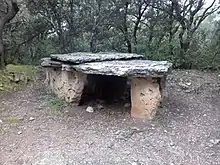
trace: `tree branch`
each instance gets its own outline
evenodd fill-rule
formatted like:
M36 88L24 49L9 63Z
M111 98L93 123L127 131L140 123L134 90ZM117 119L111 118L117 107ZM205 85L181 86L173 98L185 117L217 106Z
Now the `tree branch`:
M4 22L4 25L7 21L8 22L12 19L13 19L15 15L16 15L19 10L17 3L17 1L15 0L10 0L10 2L11 4L8 3L8 1L5 1L7 5L7 14L2 18Z
M194 31L197 29L202 22L204 20L210 15L214 13L215 12L220 9L220 5L214 9L211 9L213 10L209 12L209 11L214 5L216 1L217 0L213 0L212 4L207 8L205 10L201 16L198 16L198 18L194 24L195 26L193 30Z

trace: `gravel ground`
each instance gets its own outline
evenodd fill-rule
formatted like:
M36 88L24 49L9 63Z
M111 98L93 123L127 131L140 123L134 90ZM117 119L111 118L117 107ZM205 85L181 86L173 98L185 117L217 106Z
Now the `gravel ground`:
M0 165L220 165L220 77L216 73L193 71L175 71L168 79L167 89L169 94L160 108L154 120L150 121L144 121L131 119L129 115L129 107L125 108L123 104L105 105L101 108L100 103L93 102L83 106L77 107L68 105L58 111L53 110L47 100L47 95L42 83L38 82L32 86L20 91L12 93L0 93ZM85 112L88 105L92 106L96 110L92 113Z

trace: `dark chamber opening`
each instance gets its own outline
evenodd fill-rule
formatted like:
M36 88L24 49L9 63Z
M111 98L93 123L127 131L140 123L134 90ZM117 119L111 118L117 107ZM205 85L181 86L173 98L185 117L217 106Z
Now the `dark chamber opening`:
M118 101L129 100L130 102L130 84L127 78L123 77L116 76L96 75L87 75L87 82L85 85L81 101L81 105L87 102L95 100L103 100L107 103L120 102Z

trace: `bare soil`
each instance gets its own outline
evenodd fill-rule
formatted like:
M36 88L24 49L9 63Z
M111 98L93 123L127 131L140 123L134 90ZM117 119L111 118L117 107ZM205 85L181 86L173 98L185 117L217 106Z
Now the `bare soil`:
M116 103L113 105L105 105L101 108L100 104L95 101L83 106L77 107L71 105L67 105L59 111L52 110L47 100L48 95L41 81L20 91L12 93L0 93L0 165L220 165L220 77L217 73L193 71L174 71L172 75L168 77L168 85L167 83L168 96L164 101L163 105L159 108L157 115L154 120L150 121L136 120L130 118L129 107L125 108L122 103ZM92 113L85 112L88 105L93 107L95 111Z

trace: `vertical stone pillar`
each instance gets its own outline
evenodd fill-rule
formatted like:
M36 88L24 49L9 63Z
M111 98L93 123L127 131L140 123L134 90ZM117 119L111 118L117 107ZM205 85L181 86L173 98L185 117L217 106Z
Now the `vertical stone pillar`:
M137 118L151 119L155 116L156 112L157 109L160 104L162 98L161 94L160 85L156 78L154 79L150 77L142 78L138 78L134 77L133 79L132 77L131 92L131 104L132 102L131 115L132 117Z
M76 71L67 71L63 70L60 68L52 68L52 67L46 69L46 79L45 81L46 83L49 87L59 98L64 99L68 102L71 103L78 105L80 102L83 91L86 78L86 74L81 73Z
M44 67L43 70L44 68L45 77L44 84L49 85L49 78L50 80L49 71L49 67Z
M85 84L86 76L87 75L76 71L62 71L61 77L62 85L63 83L62 92L61 90L62 94L60 94L64 97L67 102L72 103L78 105L79 105Z

